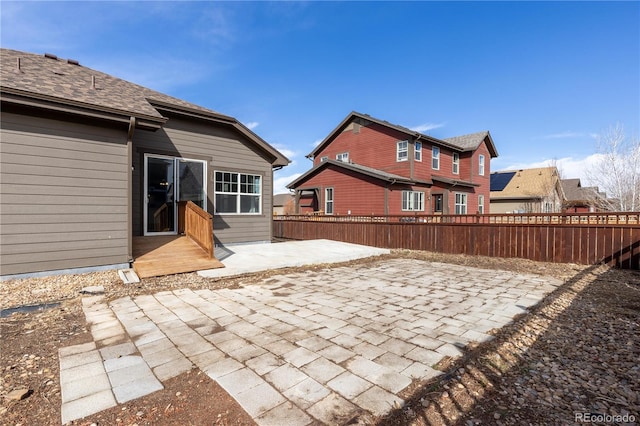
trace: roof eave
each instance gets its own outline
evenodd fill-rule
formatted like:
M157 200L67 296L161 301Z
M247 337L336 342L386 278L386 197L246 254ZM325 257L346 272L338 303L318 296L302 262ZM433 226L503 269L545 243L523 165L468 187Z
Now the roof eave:
M482 186L478 183L476 183L465 181L459 180L446 178L437 176L432 176L433 181L445 183L454 186L475 187L477 187Z
M168 119L161 116L151 116L134 112L115 109L82 102L39 94L6 87L0 87L0 98L2 102L12 104L77 115L122 123L129 123L131 116L136 117L136 127L148 130L158 130Z
M308 158L313 158L337 135L355 118L359 118L370 121L413 137L417 140L420 139L427 140L432 143L460 152L464 152L459 148L444 141L425 134L384 121L371 116L354 111L351 111L333 131L331 131L327 137L315 147L313 151L305 156Z
M342 168L383 181L392 183L409 184L419 183L417 181L401 177L387 177L354 167L349 163L346 163L334 160L328 160L320 163L316 166L309 170L287 185L286 187L293 190L299 183L304 181L310 176L318 172L321 168L325 168L332 165ZM429 184L425 180L424 183Z
M185 106L168 103L150 98L148 101L152 106L160 110L174 113L180 115L229 125L234 128L253 142L264 151L271 155L274 159L271 163L273 167L284 167L292 162L285 156L233 117L211 111L204 111Z

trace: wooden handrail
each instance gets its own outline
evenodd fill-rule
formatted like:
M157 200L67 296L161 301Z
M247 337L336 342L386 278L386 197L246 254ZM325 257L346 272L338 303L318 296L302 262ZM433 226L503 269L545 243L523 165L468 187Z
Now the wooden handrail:
M191 201L186 203L185 212L185 234L203 249L208 254L209 258L214 258L214 252L213 220L213 216Z

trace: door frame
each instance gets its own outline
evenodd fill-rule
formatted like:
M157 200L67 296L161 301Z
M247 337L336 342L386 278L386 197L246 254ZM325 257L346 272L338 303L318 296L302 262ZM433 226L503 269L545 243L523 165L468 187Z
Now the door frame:
M179 170L179 161L184 160L203 163L203 186L202 190L204 194L204 205L203 209L207 211L207 194L208 168L207 170L208 161L200 159L160 154L148 153L144 153L143 160L143 188L142 192L143 216L143 236L178 235L178 216L179 212L178 205L179 201L178 197L180 193ZM173 225L174 231L162 232L148 232L148 158L155 158L173 161L173 215L174 223Z

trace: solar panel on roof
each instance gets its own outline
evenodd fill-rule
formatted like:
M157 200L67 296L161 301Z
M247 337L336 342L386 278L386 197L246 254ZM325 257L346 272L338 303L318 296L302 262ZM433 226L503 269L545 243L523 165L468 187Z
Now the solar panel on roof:
M517 172L510 172L506 173L495 173L490 175L490 191L502 191L508 184L516 173Z

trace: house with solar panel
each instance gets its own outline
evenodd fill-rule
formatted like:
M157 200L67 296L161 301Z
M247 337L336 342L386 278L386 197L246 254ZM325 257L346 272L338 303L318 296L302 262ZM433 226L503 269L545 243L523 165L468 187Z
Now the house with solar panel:
M351 112L307 157L313 161L313 167L288 185L295 193L295 210L299 214L353 215L459 214L489 213L490 173L490 160L498 155L490 133L486 131L445 139L440 139L357 112Z
M490 176L490 207L492 213L557 213L562 211L563 203L565 198L558 171L556 167L548 167L544 168L536 168L493 172Z

